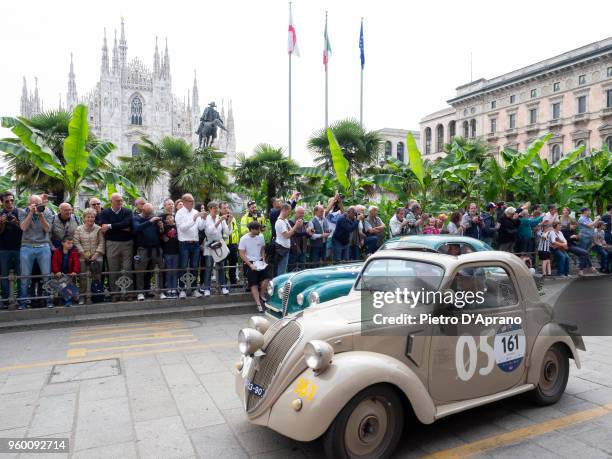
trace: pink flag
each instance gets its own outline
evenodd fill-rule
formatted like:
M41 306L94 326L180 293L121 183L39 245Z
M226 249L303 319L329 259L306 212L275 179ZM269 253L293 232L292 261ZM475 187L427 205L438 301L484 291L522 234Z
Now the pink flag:
M294 23L293 25L292 14L290 10L288 33L288 54L294 54L299 57L300 56L298 47L297 42L297 38Z

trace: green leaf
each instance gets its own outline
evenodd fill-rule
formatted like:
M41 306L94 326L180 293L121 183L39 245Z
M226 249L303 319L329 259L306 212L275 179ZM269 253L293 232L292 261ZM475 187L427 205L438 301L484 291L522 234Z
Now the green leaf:
M424 178L425 172L421 153L418 148L411 132L407 133L406 141L409 161L410 167L418 181L422 188L424 185Z
M87 109L85 105L79 104L74 109L72 117L69 124L69 135L65 138L63 152L66 163L65 168L66 173L70 181L74 183L78 178L82 177L88 165L88 160L89 154L86 150L86 145L89 134L89 128L87 120Z
M295 172L296 174L308 177L321 178L333 178L333 174L321 167L298 167Z
M349 164L338 144L336 139L330 127L327 130L327 135L329 143L332 161L333 166L339 183L343 186L346 191L350 191L350 182L347 175Z

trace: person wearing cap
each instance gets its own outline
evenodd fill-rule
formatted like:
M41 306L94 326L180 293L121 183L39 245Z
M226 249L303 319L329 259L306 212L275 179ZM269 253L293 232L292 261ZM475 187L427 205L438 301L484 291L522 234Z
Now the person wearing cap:
M249 232L248 223L252 221L257 221L261 226L263 232L263 227L265 227L265 216L259 211L258 211L256 202L253 200L247 201L247 211L240 220L240 235L243 236Z
M482 238L481 240L489 245L491 245L496 234L496 230L495 215L497 207L496 203L490 202L485 206L485 210L481 214L481 218L483 225Z

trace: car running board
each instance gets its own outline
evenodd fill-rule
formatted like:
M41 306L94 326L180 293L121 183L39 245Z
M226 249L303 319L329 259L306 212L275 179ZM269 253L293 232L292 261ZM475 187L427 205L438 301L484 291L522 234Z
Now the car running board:
M454 414L483 405L487 404L536 389L534 384L524 384L511 389L494 394L465 401L451 403L437 407L435 417L436 420Z

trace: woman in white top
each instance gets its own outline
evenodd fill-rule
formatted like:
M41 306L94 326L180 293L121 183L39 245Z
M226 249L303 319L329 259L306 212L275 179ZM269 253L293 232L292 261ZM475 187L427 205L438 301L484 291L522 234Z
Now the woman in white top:
M552 224L552 229L548 234L548 239L550 243L550 248L552 249L555 259L559 276L569 276L569 257L567 253L568 245L566 240L560 228L561 226L558 220Z
M203 244L203 251L205 262L205 269L203 290L204 296L210 296L211 293L210 288L213 264L215 264L213 257L213 252L221 253L222 248L219 244L224 245L224 238L229 236L230 232L227 222L228 215L218 215L219 205L216 201L212 201L208 204L209 214L206 219L204 227L206 238ZM224 266L225 259L216 262L217 272L217 281L221 288L222 294L227 295L230 291L226 288ZM211 248L211 245L219 245L219 248Z
M451 216L448 224L446 229L446 233L453 235L462 235L463 231L463 227L460 224L462 217L461 213L455 210Z

